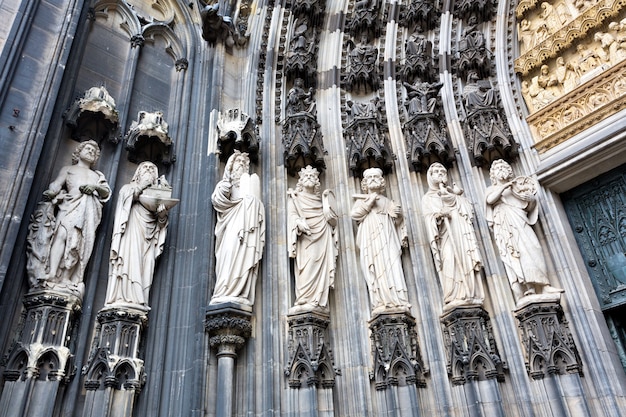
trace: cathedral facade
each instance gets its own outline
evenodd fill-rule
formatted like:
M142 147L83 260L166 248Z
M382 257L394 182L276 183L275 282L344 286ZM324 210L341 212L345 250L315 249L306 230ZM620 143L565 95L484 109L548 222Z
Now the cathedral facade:
M626 3L622 0L470 1L388 0L0 0L0 192L0 417L245 416L389 416L626 417Z

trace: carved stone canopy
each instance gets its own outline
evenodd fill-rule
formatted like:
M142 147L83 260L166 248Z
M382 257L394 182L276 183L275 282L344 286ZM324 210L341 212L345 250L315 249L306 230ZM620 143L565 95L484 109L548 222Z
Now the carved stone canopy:
M287 7L290 7L294 15L303 17L304 16L308 17L308 20L316 26L320 23L320 19L326 7L325 0L287 0Z
M256 132L256 127L251 117L237 108L233 108L224 113L220 113L217 124L218 132L218 148L221 161L226 162L235 149L243 152L247 152L251 161L255 163L258 159L259 144Z
M64 114L65 121L66 125L72 129L71 137L80 142L91 139L95 140L100 144L105 140L117 143L116 135L118 127L119 116L115 101L110 95L104 86L89 88L81 98L77 99Z
M370 38L378 37L380 34L382 26L382 22L379 16L380 12L381 0L361 0L356 2L350 18L346 22L346 27L349 33L355 36L359 34L367 33Z
M410 164L410 169L416 172L426 172L429 166L438 161L447 168L450 168L456 159L454 150L450 144L446 131L445 125L435 114L429 115L417 115L404 124L403 128L406 144L407 142L407 158Z
M456 0L454 4L454 15L459 17L465 20L469 20L472 16L476 16L479 21L484 22L489 21L496 9L498 3L494 0Z
M150 161L157 164L169 165L175 161L175 156L173 153L173 142L168 134L168 130L169 126L163 117L163 113L159 111L155 112L140 111L136 120L132 122L129 130L126 136L126 146L129 161L136 163L146 161Z
M408 6L402 6L399 20L401 25L410 28L415 27L416 31L423 32L433 29L439 25L440 17L434 0L415 0L409 2Z
M310 165L321 171L325 169L326 165L324 159L325 151L319 125L314 115L307 113L301 113L287 117L283 129L283 152L285 165L290 176L296 176L300 169Z

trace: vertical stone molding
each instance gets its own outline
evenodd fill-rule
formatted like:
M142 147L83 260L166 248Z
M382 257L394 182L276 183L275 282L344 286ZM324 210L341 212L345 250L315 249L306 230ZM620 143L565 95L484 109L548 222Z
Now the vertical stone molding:
M504 381L505 364L501 360L493 334L491 323L488 313L482 307L457 307L443 314L440 321L444 324L443 332L448 359L447 368L451 382L456 385L462 385L469 381L476 380L484 380L496 378L500 382Z
M81 301L77 296L48 290L31 292L24 297L23 303L25 307L16 339L5 357L4 386L0 400L0 416L10 416L29 415L45 417L52 416L55 401L62 383L68 383L75 373L72 353L69 346L76 317L81 310Z
M90 357L87 364L83 369L86 394L83 416L120 417L131 416L135 399L145 382L144 362L140 355L141 336L147 323L148 309L138 305L125 307L116 306L103 308L97 315L97 322L96 335Z
M237 350L241 348L250 336L252 331L251 318L252 307L233 303L222 303L214 306L209 306L206 313L205 329L209 336L210 347L215 350L218 362L217 372L220 383L217 389L216 417L231 417L233 413L233 402L235 391L234 381L235 369L235 362L237 355Z
M425 377L426 373L420 354L415 319L407 312L387 312L376 315L369 323L371 332L372 349L374 364L374 369L370 377L375 383L376 390L384 390L392 385L401 386L414 384L420 387L426 387Z
M328 314L317 311L289 314L288 319L289 326L288 339L289 360L288 365L285 369L285 374L288 378L290 388L297 388L309 386L320 386L324 388L332 388L335 384L335 376L341 374L334 365L334 361L328 339L327 329L330 319Z
M518 320L526 356L525 361L529 376L534 379L541 379L547 376L556 374L561 375L569 373L577 373L582 376L582 363L570 331L561 306L558 302L539 302L529 304L516 310L515 314Z

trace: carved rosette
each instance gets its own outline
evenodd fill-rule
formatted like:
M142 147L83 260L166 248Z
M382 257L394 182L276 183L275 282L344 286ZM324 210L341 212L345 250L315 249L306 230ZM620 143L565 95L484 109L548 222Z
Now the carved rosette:
M327 314L319 312L307 312L303 313L289 314L288 319L289 327L288 338L289 361L284 373L288 378L290 388L299 388L305 386L320 386L324 388L334 388L336 375L340 375L339 369L335 368L332 352L328 342L327 328L330 321Z
M415 319L408 313L380 313L369 322L370 326L374 367L370 377L375 383L376 390L384 390L393 385L409 385L414 384L421 388L426 386L425 378L426 372L420 355Z
M442 315L444 342L446 346L448 361L447 367L449 376L453 384L462 385L471 380L484 380L496 378L500 382L504 381L505 365L499 355L488 314L484 309L477 307L458 307Z
M142 332L148 322L147 309L141 309L136 306L120 307L103 308L97 315L96 335L91 353L86 366L82 367L85 378L85 389L90 390L101 390L107 388L112 388L118 390L133 390L137 394L145 382L144 361L139 357Z
M31 379L42 381L61 381L67 383L75 375L74 357L69 348L69 344L76 318L81 310L81 302L79 298L72 295L45 290L43 291L33 291L24 296L23 303L26 309L22 314L16 339L3 360L5 367L3 376L6 381L13 381Z
M233 108L224 113L220 113L217 124L218 134L218 148L221 161L226 162L235 149L243 152L247 152L251 161L255 163L258 159L259 144L256 132L256 126L251 117L237 108Z
M163 117L163 113L159 111L155 112L140 111L137 116L137 120L133 121L125 138L129 161L136 163L150 161L156 164L160 164L169 165L174 162L176 158L173 152L173 142L169 135L169 126Z
M100 143L105 140L115 143L119 140L116 137L119 120L119 113L116 107L115 101L110 95L104 86L99 87L93 87L87 90L82 97L76 100L63 115L66 125L71 128L71 137L80 142L92 139Z
M526 355L525 359L527 370L532 379L541 379L549 375L572 373L577 373L582 376L582 363L560 304L546 302L542 303L533 303L514 311L519 322L519 326Z
M209 341L211 348L215 349L217 353L217 357L224 356L235 358L237 350L241 348L250 336L252 331L251 318L251 312L248 310L244 310L237 306L228 303L224 305L212 306L207 310L205 322L205 329L209 335Z

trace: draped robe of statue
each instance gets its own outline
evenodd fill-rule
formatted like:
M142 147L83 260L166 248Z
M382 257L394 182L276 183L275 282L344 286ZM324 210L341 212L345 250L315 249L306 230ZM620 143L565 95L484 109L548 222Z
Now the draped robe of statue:
M408 294L401 259L402 249L401 240L396 221L390 214L397 206L393 201L382 195L377 195L377 201L370 211L361 199L357 200L350 216L359 223L356 241L360 254L361 269L365 276L369 291L372 308L374 313L381 312L388 308L409 309L410 305L408 301Z
M296 299L294 305L299 306L303 305L326 308L328 304L329 289L334 287L337 251L337 238L334 227L330 225L327 216L324 212L323 201L319 195L300 191L290 191L288 206L288 234L289 256L295 259L294 266ZM300 219L304 220L310 228L310 233L299 233L296 222Z
M482 265L472 220L474 215L471 203L464 196L432 187L422 198L422 210L431 249L437 270L439 274L444 295L444 308L462 305L481 305L484 298L480 273Z
M156 260L162 252L167 230L167 216L160 220L156 213L143 206L137 199L143 190L139 184L132 182L123 186L120 190L116 210L110 256L109 282L106 299L106 304L121 303L148 305L150 288L151 288Z
M251 175L246 173L242 175L239 185L233 185L229 180L223 179L217 185L212 196L213 206L217 212L217 222L215 230L216 280L215 288L210 304L215 304L229 301L247 305L253 305L255 295L255 288L259 265L263 252L265 240L265 231L264 206L260 198L260 190L258 190L258 177L255 173Z
M538 207L534 201L525 201L515 196L510 188L505 188L497 202L486 206L486 216L488 224L492 226L499 253L507 271L507 275L511 284L516 283L544 286L549 285L547 267L540 243L532 227L538 219ZM488 187L486 194L488 197L499 185Z

